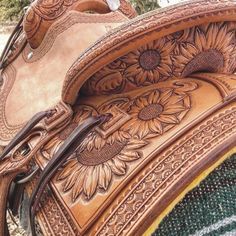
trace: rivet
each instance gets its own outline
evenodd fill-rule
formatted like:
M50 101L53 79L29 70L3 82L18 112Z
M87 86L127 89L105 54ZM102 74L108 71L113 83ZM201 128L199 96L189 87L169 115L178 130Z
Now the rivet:
M120 0L106 0L107 3L111 11L115 11L119 9L120 5L121 5Z
M27 57L29 61L31 58L32 60L33 54L33 52L30 52Z

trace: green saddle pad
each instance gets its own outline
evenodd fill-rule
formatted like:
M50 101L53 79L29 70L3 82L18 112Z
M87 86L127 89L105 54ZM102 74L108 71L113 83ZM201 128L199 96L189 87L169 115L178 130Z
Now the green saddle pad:
M236 236L236 154L226 161L206 178L200 185L185 196L185 197L162 222L159 227L153 235L154 236L187 236L191 235L198 236L215 236L219 235Z

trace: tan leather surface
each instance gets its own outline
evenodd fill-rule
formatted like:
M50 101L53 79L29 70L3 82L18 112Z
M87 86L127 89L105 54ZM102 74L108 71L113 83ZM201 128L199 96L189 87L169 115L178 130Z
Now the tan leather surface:
M4 84L0 89L0 145L6 145L29 118L37 112L56 106L55 114L41 122L12 152L9 156L0 162L0 175L6 175L16 171L24 174L34 159L42 170L75 128L89 117L109 113L113 115L109 121L97 128L86 138L78 149L56 174L50 184L52 191L47 193L42 199L37 217L45 235L141 235L146 229L180 194L194 179L216 163L220 156L236 145L236 106L235 102L236 90L235 60L236 2L230 0L209 1L197 0L147 14L120 26L128 18L119 12L97 15L91 15L71 10L63 14L50 26L46 24L39 45L33 49L27 44L20 56L3 71ZM32 150L24 157L19 154L20 146L26 142ZM30 195L37 182L36 176L26 187ZM7 177L2 186L6 186Z
M234 124L230 126L231 115L224 115L225 111L235 114L235 102L236 76L230 76L206 73L193 75L192 78L176 79L141 88L134 91L117 95L95 96L88 98L80 98L76 107L74 108L76 112L68 128L49 142L43 149L37 159L43 168L72 130L76 123L81 123L86 117L97 114L110 113L114 115L111 121L103 126L103 131L109 133L108 137L101 136L101 130L94 131L90 138L86 139L80 149L81 154L76 154L54 178L52 185L56 198L60 199L70 216L73 221L69 220L67 227L73 224L80 234L97 235L124 235L129 235L146 229L152 222L168 205L181 190L205 169L217 160L217 150L213 159L209 155L215 144L223 152L236 142L231 138L236 128ZM159 195L153 198L155 207L145 199L159 188ZM149 170L150 176L145 186L141 184L141 179ZM172 196L168 195L168 189L162 187L162 181L166 181L166 185L174 191ZM164 160L163 164L155 170L150 170L155 163L160 163ZM179 168L184 163L189 163L195 161L194 165L187 164L183 169ZM139 189L134 190L139 182ZM149 187L149 181L154 184ZM225 116L222 120L217 117ZM53 205L51 197L49 203ZM185 141L187 146L182 146ZM137 197L142 193L142 198ZM122 201L125 205L119 205ZM135 205L139 206L136 211ZM227 145L222 144L227 141ZM148 217L151 213L152 217Z
M103 15L92 15L80 13L75 11L71 11L53 25L46 36L40 47L35 50L31 49L28 44L18 58L7 68L3 72L4 83L2 88L4 93L2 96L0 121L1 125L0 134L0 139L2 144L8 142L16 133L20 127L36 113L49 108L57 104L60 100L63 81L68 70L77 57L83 52L99 38L115 27L121 24L126 18L118 12L110 13ZM32 54L32 58L28 57Z
M63 17L67 12L72 10L80 12L88 12L91 14L97 13L98 14L106 14L111 12L107 4L106 0L83 0L65 1L61 0L48 2L49 1L43 1L35 0L31 5L27 11L26 15L24 19L24 28L29 43L32 48L36 48L39 47L49 29L56 19ZM120 3L119 11L128 18L131 18L135 16L135 11L129 2L122 0Z
M177 76L181 76L181 72L185 69L186 65L191 62L191 66L201 65L199 68L195 68L196 71L203 71L225 73L231 74L235 69L235 56L230 56L235 54L233 37L235 30L235 23L236 17L235 13L236 5L235 1L211 1L199 0L197 1L191 1L145 14L133 20L119 28L90 48L89 52L79 57L69 70L65 79L62 95L64 102L72 104L76 101L78 92L85 83L90 79L90 82L97 85L96 92L102 92L100 88L108 88L108 91L117 92L123 92L124 83L120 76L115 75L116 78L110 81L106 75L104 81L93 80L94 76L100 78L94 74L104 71L100 68L106 69L107 64L111 69L115 67L116 72L121 72L125 64L121 64L119 59L124 59L131 52L137 56L139 49L150 45L151 49L156 49L153 45L153 40L166 39L170 42L163 47L163 43L160 51L165 51L170 54L173 54L172 43L177 54L167 60L164 64L168 65L170 68L161 65L158 74L168 74L163 78ZM215 68L208 64L210 61L208 53L202 57L206 59L200 62L200 57L197 64L191 60L201 53L210 49L217 50L216 54L227 58L223 67L220 61L213 63ZM152 79L147 82L147 85L158 82L158 79ZM144 86L146 81L144 75L142 83L137 85ZM207 32L207 26L212 23L211 29ZM191 34L195 27L200 29ZM131 88L138 87L134 82ZM138 63L134 70L139 70ZM214 22L218 22L218 26L214 26ZM201 64L205 62L205 69ZM220 24L225 21L225 26ZM190 35L185 35L190 30ZM215 58L214 51L211 55ZM133 78L127 78L132 82ZM112 63L117 60L118 58L118 63ZM184 77L189 74L183 73ZM156 47L160 47L157 42ZM134 64L131 59L131 65ZM231 53L227 50L230 49Z

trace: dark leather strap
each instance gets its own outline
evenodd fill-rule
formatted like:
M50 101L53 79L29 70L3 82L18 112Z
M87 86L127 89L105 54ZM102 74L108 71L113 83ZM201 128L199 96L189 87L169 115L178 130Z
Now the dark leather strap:
M17 173L12 173L8 175L1 176L0 183L0 221L0 236L5 236L9 235L9 230L8 230L6 217L7 207L8 195L10 186L14 178L16 177Z
M19 144L24 138L26 138L29 133L32 129L33 128L44 118L49 116L53 114L54 111L52 110L48 110L50 111L45 111L37 113L22 129L5 148L0 156L0 160L1 160L9 154L15 146Z
M92 129L108 120L110 117L110 115L101 115L103 116L91 117L85 120L83 124L79 125L71 134L65 142L64 142L55 155L49 162L48 164L41 174L38 183L33 192L30 200L29 209L29 219L30 225L29 223L31 234L32 236L36 236L34 224L34 220L37 206L39 205L40 199L47 185L56 172L63 164L75 151L80 145L86 136L90 133Z
M7 57L9 53L19 36L22 32L23 29L22 24L24 18L24 14L20 19L18 23L12 33L8 40L6 45L1 55L0 60L0 70L4 68L6 66L5 64L5 60Z

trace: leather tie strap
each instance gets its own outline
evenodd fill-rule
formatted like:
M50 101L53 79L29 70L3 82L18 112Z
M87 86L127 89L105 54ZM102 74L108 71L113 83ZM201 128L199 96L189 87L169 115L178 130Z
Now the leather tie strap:
M3 50L3 51L0 58L0 70L4 68L5 64L5 60L13 46L21 33L23 29L22 24L24 18L24 14L20 19L13 32L9 38L5 47Z
M71 134L65 142L64 142L55 155L49 162L48 164L41 174L38 183L35 188L31 196L29 207L29 223L31 234L32 236L36 236L34 221L36 209L40 201L40 199L47 185L56 172L63 164L75 151L80 145L87 135L91 132L93 128L104 123L110 118L110 115L102 115L95 117L91 117L85 120L83 124L79 125Z

